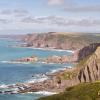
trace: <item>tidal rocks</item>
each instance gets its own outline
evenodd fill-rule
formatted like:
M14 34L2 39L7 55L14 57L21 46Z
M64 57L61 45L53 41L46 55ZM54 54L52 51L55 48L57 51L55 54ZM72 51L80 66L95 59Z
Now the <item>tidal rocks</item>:
M73 55L71 56L51 56L47 58L46 58L45 62L48 63L66 63L75 62L76 61Z
M38 57L34 56L30 56L32 57L28 57L16 60L13 62L28 62L33 63L38 61Z

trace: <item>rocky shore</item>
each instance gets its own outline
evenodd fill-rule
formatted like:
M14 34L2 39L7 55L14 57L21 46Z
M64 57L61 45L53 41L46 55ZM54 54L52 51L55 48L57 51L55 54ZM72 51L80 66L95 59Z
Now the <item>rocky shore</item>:
M34 92L45 91L59 93L59 92L63 92L65 88L65 85L68 81L69 80L65 81L60 79L59 75L62 75L64 72L73 70L74 69L67 68L66 70L57 72L55 73L50 74L46 74L48 78L47 80L41 82L31 83L18 83L13 85L9 85L7 86L7 90L3 91L0 91L0 93L5 94L10 94L25 93Z
M0 93L7 94L22 93L35 92L42 91L57 92L57 93L62 92L66 89L65 88L73 86L79 84L79 83L94 82L98 80L100 80L100 43L96 43L98 44L92 44L86 47L85 47L78 52L78 58L80 58L79 54L81 54L85 56L83 57L82 55L81 59L77 59L79 60L79 62L75 67L71 68L66 68L66 70L58 72L51 74L47 74L48 78L48 79L41 82L31 83L21 83L13 85L6 86L8 90L2 91L0 91ZM82 51L84 51L85 49L86 51L82 53ZM91 52L88 51L91 50Z

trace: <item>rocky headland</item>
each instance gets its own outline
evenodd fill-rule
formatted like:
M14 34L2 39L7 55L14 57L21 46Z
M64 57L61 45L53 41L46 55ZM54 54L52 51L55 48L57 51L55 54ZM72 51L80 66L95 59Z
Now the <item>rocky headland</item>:
M25 45L21 45L27 47L43 48L52 48L56 49L69 50L77 50L81 49L86 46L93 43L99 43L100 41L100 37L95 34L87 34L83 33L85 34L79 33L68 33L60 32L62 33L58 32L50 32L46 33L43 33L39 34L41 33L35 34L37 33L29 34L28 34L22 37L24 38L21 38L22 40L23 41L27 44Z

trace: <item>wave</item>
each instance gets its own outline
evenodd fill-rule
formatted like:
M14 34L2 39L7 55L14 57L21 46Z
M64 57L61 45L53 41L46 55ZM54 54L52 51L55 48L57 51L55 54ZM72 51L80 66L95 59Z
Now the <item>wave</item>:
M1 86L0 84L0 89L3 89L8 88L8 85L2 84Z
M48 73L52 74L57 72L66 70L68 68L73 68L70 66L68 66L66 67L54 69L49 72L45 73L48 74L50 74Z
M31 83L42 82L48 79L48 78L49 77L44 74L36 74L32 76L33 78L27 81L27 83Z
M58 93L55 92L51 92L45 91L40 91L38 92L34 92L34 94L41 94L47 96L53 95Z
M30 47L17 47L20 48L26 48L38 50L43 50L54 51L63 52L67 52L74 53L76 51L72 50L67 50L61 49L49 48L42 48Z
M0 61L1 63L5 63L14 64L32 64L29 62L23 62L11 61Z
M51 73L53 73L66 70L66 68L57 68L59 69L55 69L50 72Z

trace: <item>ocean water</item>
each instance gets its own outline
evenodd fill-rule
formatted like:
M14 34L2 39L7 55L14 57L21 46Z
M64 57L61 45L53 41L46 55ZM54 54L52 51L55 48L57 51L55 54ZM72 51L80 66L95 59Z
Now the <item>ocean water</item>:
M41 63L27 64L10 63L7 63L12 60L18 59L18 58L30 56L35 55L41 58L41 57L45 57L55 55L70 55L71 53L72 52L62 51L58 51L44 50L28 48L24 48L16 47L16 45L20 44L20 42L9 39L0 39L0 90L4 90L2 89L6 88L6 85L19 83L30 82L40 81L47 78L46 76L44 77L40 77L42 73L43 74L51 72L57 72L55 71L60 70L66 67L72 66L74 64L46 64L39 62ZM14 95L8 94L0 94L0 100L35 100L40 97L43 96L48 95L45 93L46 94L40 93L41 94L33 93L27 93L25 94L12 94ZM38 81L37 79L38 77ZM35 77L32 77L33 76Z

